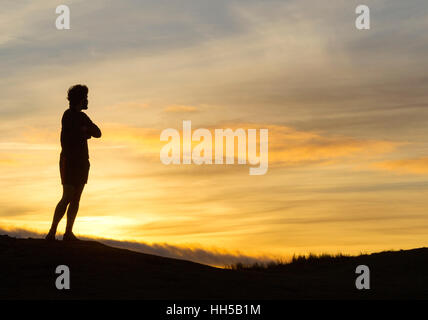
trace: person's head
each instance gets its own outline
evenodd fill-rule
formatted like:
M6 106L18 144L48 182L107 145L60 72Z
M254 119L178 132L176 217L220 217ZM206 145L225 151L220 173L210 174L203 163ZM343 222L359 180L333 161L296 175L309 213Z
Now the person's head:
M69 104L70 108L74 108L78 110L79 111L83 109L88 109L87 104L88 106L88 101L87 97L88 93L88 87L84 85L78 84L73 86L68 89L68 96Z

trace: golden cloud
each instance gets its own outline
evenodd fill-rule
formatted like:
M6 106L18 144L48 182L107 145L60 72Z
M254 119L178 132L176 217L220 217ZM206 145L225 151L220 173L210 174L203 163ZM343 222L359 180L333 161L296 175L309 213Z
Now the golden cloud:
M356 157L360 158L383 154L394 151L401 143L390 141L367 139L359 139L345 136L329 135L324 135L320 133L296 130L296 129L284 126L271 125L266 127L269 129L269 162L278 165L292 165L297 163L314 162L327 162L334 159L339 159Z
M169 113L188 113L197 112L198 110L197 108L193 106L176 105L172 105L167 107L162 111Z
M360 139L344 136L330 135L316 132L306 131L301 131L291 127L280 125L252 124L244 123L227 125L223 128L264 129L269 129L269 166L283 166L298 165L314 163L329 163L333 160L356 157L361 158L365 158L391 152L403 143L398 142L368 139ZM259 136L257 136L257 145L259 142Z
M105 106L105 110L114 111L125 112L136 112L134 111L145 109L149 107L149 103L148 102L136 101L123 101L125 102L121 102Z
M374 167L385 170L401 173L424 174L428 174L428 157L422 157L420 158L404 159L387 161L376 163L375 162Z
M249 123L222 123L215 126L207 126L214 138L214 129L219 128L236 130L237 128L248 129L269 129L269 167L275 167L305 165L313 163L329 163L333 160L338 161L351 158L367 158L394 151L402 143L391 141L360 139L344 136L329 135L317 132L301 131L294 128L281 125L273 125ZM159 152L166 142L160 141L160 134L162 130L153 128L141 127L136 127L115 123L106 123L102 125L103 137L93 148L110 148L121 147L129 149L140 154L144 154L154 161L159 161ZM26 142L39 143L51 143L58 140L58 132L46 129L27 128L29 130L23 133L22 137ZM424 159L411 160L413 171L428 170L428 160ZM377 166L385 168L395 168L406 166L407 162L399 161L397 162L385 162ZM196 146L200 142L192 142L192 146ZM257 134L257 147L259 144L259 134ZM235 147L235 157L237 157L237 147ZM214 154L214 142L213 144L213 156ZM180 134L182 130L178 127Z
M19 163L18 162L16 159L6 158L2 158L4 157L0 158L0 166L15 166Z

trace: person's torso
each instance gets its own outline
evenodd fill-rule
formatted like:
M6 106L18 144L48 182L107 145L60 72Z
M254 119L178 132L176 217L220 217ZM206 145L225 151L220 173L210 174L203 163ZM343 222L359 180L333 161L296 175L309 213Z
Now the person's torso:
M88 149L87 138L83 135L81 131L81 127L87 126L87 121L86 116L83 112L75 111L71 109L67 109L64 113L62 119L61 141L61 145L62 149L61 154L62 155L75 160L76 161L81 160L83 161L89 159L89 154Z

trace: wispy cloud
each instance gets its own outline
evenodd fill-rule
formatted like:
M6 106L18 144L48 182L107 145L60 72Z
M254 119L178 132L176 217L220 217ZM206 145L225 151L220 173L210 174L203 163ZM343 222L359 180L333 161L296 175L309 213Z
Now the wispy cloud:
M374 163L373 167L380 169L391 171L399 173L409 174L420 174L424 175L428 174L428 157L423 157L419 158L407 159L392 160Z
M197 112L198 110L199 109L194 106L189 106L177 105L173 105L164 108L164 112L169 113L188 113Z

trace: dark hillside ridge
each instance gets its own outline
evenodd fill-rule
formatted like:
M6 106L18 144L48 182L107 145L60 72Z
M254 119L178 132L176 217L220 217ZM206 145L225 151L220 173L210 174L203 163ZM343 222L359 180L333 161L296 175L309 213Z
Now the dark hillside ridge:
M3 235L0 239L0 299L166 299L170 300L193 299L342 299L428 299L428 248L385 252L342 259L313 260L302 264L292 264L265 270L226 270L188 261L163 257L110 247L94 241L65 242L61 241L49 242L43 239L18 239ZM370 290L356 290L355 280L358 276L355 272L356 267L363 264L370 268ZM57 265L67 265L70 270L70 290L58 290L55 285L55 281L58 276L55 272Z

